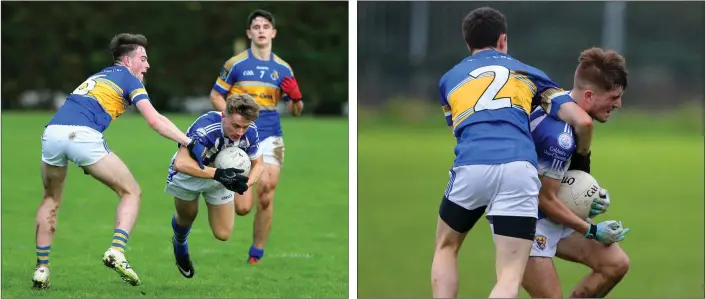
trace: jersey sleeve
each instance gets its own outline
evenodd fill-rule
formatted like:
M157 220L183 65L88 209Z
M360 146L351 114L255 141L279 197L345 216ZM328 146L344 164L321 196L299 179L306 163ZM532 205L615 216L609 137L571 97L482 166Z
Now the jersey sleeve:
M145 99L149 101L150 99L144 85L140 82L138 78L131 74L125 75L126 79L123 87L123 97L132 105L136 104L139 101Z
M220 122L217 122L207 116L202 116L193 123L189 128L186 133L187 136L192 139L198 138L205 147L205 151L210 151L216 144L217 136L222 135L220 132L221 128Z
M259 145L260 141L259 139L258 130L254 126L249 128L247 134L246 138L248 138L249 142L249 146L245 150L251 160L255 160L261 156L262 152Z
M284 66L280 68L281 73L279 74L280 78L289 77L294 77L293 70L289 67L291 66ZM281 100L287 102L291 100L289 96L285 93L282 92ZM281 82L281 81L282 80L278 81Z
M568 102L574 102L574 99L570 96L569 92L561 88L549 78L544 76L536 76L533 80L537 88L537 93L535 99L548 114L558 119L558 111L561 105Z
M224 96L227 94L234 83L236 78L235 77L236 73L235 68L236 65L234 59L230 59L224 63L213 87L213 90L217 91L220 94Z
M540 136L540 146L537 146L538 162L538 174L544 176L557 180L561 180L568 169L570 164L570 159L575 149L575 140L572 132L572 128L565 123L562 130L556 130L553 132L548 132L544 136Z
M440 80L438 84L438 87L440 103L446 122L447 126L452 126L453 122L452 121L452 112L451 107L447 100L447 97L445 87L445 76L440 79Z

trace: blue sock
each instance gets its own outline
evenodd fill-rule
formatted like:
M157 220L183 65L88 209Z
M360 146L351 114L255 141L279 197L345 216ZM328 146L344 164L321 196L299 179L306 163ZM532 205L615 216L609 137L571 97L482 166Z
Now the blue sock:
M38 264L42 266L49 267L49 254L51 249L51 245L45 246L41 246L37 245L36 248L36 252Z
M263 249L258 248L253 245L252 244L249 250L249 256L258 259L262 259L262 258L264 254L264 249L262 248Z
M186 227L182 227L177 224L176 220L174 215L171 222L174 233L173 239L175 240L177 244L183 246L176 246L177 253L180 255L186 255L188 252L188 246L187 239L190 232L190 226Z

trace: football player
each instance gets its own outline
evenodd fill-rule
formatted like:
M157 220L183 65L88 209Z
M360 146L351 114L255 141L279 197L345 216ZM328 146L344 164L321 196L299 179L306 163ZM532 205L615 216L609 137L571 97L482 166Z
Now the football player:
M42 138L42 165L41 169L44 192L36 217L36 245L37 263L33 278L34 288L49 288L49 256L56 228L57 212L61 202L69 161L82 168L85 172L115 191L120 198L111 245L103 256L104 264L118 273L126 283L136 286L142 283L124 255L124 250L137 217L141 198L141 188L122 160L109 150L103 132L132 105L136 106L151 128L161 135L191 149L195 144L168 119L156 111L143 84L144 77L149 67L147 53L148 41L143 35L123 33L115 36L110 42L113 64L88 78L73 91L46 126Z
M187 239L198 212L198 199L202 194L207 204L209 221L213 234L218 240L225 241L229 239L234 225L234 193L242 194L258 181L262 174L264 166L257 128L254 122L259 114L259 105L248 94L233 94L226 100L226 107L223 112L213 111L200 116L188 129L187 136L199 142L193 149L198 155L195 161L189 154L189 150L181 146L171 161L165 192L173 196L176 212L172 218L171 222L174 233L172 241L177 268L184 277L191 278L195 273L189 252ZM222 169L205 166L211 164L221 150L236 145L248 154L252 164L249 176L242 175L243 170L234 168Z
M570 297L595 298L603 298L622 279L629 267L629 257L616 242L622 241L630 229L622 227L622 222L610 220L595 224L590 221L577 216L556 196L564 175L569 169L576 169L590 173L589 169L577 167L571 164L570 159L575 149L575 137L572 126L561 120L550 116L540 106L530 116L530 126L536 147L539 164L538 170L541 187L539 194L539 213L535 238L525 272L522 285L533 298L561 298L562 294L559 280L553 261L554 255L565 260L582 264L592 269L591 273L575 286ZM602 123L607 122L613 110L621 108L623 93L627 86L627 72L625 59L618 53L597 48L592 48L582 52L579 58L579 64L574 75L574 85L570 93L578 105L594 119ZM594 201L590 218L605 212L610 203L609 194L606 189L600 189L598 198Z
M450 179L440 206L431 276L434 298L457 297L457 254L466 235L485 212L489 221L494 224L494 241L496 249L496 264L497 282L489 296L507 298L517 296L534 236L538 211L538 196L540 184L537 171L537 158L529 127L528 117L534 106L541 104L549 115L561 119L574 126L580 138L576 158L589 159L589 147L592 131L592 119L573 100L569 95L540 70L523 63L508 55L507 28L505 17L498 11L487 7L472 10L462 22L463 35L470 54L442 76L439 82L440 100L447 122L457 140L455 161L450 171Z

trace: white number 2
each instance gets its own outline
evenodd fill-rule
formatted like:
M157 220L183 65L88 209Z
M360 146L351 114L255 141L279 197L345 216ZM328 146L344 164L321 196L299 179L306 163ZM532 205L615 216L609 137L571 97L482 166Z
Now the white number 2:
M507 97L500 98L496 98L499 92L509 80L510 72L506 67L495 65L481 67L472 71L469 75L477 79L482 74L488 72L495 73L492 81L484 92L477 101L474 107L474 112L485 110L493 110L512 107L511 98Z

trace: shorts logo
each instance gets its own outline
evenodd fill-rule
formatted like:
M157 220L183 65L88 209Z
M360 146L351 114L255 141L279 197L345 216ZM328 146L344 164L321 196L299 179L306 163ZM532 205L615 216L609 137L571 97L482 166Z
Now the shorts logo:
M230 195L224 196L220 199L222 200L227 200L233 196L233 194L228 194Z
M558 145L562 148L567 150L570 149L573 144L573 142L572 138L569 134L565 133L561 133L558 137Z
M544 250L546 246L547 242L547 237L542 235L537 235L535 238L535 243L539 250Z

